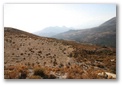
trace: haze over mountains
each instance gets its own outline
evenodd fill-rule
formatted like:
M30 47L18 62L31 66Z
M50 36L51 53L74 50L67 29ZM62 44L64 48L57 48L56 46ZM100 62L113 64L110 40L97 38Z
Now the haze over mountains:
M60 27L57 26L53 27L48 27L40 31L33 33L40 36L49 37L51 37L58 34L68 31L71 29L72 29L74 28L69 28L64 26Z
M74 30L76 28L69 28L64 26L62 27L54 26L56 27L48 27L40 31L33 33L40 36L49 37L60 39L75 41L81 43L85 43L94 44L106 46L116 47L116 17L113 17L113 18L105 22L99 26L91 28L84 29Z
M113 18L105 22L99 26L97 27L86 29L76 30L72 30L62 33L58 34L52 37L54 38L67 40L71 40L76 41L82 43L89 43L93 44L102 45L114 47L116 47L116 17Z

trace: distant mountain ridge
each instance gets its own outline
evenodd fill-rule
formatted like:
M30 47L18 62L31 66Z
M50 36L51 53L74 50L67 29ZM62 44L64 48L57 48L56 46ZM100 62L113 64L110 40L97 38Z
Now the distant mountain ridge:
M74 28L69 28L64 26L60 27L57 26L53 27L48 27L40 31L33 33L40 36L49 37L53 36L57 34L65 32L71 30L69 29L73 29Z
M107 21L100 25L100 26L88 29L76 30L72 30L56 35L52 37L54 38L67 40L71 40L83 43L89 43L93 44L102 45L114 47L116 47L116 17L113 18Z

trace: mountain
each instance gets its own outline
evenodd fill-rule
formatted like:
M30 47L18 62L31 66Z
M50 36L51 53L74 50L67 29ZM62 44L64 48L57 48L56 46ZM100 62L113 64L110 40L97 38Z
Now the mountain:
M53 27L48 27L40 31L33 33L40 36L49 37L50 37L57 34L65 32L71 29L72 29L74 28L69 28L64 26L60 27L57 26Z
M52 37L59 39L70 40L76 41L82 43L89 43L94 44L107 46L116 47L116 17L113 18L105 22L99 26L97 27L86 29L76 30L72 30L62 33L58 34Z
M116 73L116 50L115 48L107 47L103 47L95 45L86 44L82 44L71 41L60 40L52 38L41 37L30 33L13 28L7 27L5 27L4 30L4 78L7 79L115 79Z

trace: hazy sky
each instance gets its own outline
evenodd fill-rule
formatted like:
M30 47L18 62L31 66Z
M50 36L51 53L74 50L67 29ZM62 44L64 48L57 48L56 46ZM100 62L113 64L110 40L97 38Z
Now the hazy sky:
M26 31L31 32L35 32L44 29L45 27L54 26L58 26L75 27L76 29L81 28L87 28L94 27L99 25L105 21L110 19L111 18L116 16L116 4L4 4L4 26L8 27L12 27L20 29Z

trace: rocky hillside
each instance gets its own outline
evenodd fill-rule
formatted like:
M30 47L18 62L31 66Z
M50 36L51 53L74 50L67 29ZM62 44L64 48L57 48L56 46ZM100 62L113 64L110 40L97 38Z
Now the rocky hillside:
M88 43L100 45L107 46L116 47L116 17L113 18L107 21L101 25L100 26L88 29L78 30L71 30L67 32L63 33L53 36L54 38L68 40L72 40L82 43L80 42L84 43Z
M114 48L97 46L96 45L82 44L77 43L72 41L67 41L54 39L52 38L40 37L23 31L8 27L5 27L4 30L4 78L7 79L73 79L95 79L93 78L100 79L106 79L104 78L111 79L115 79L116 77L116 51Z

